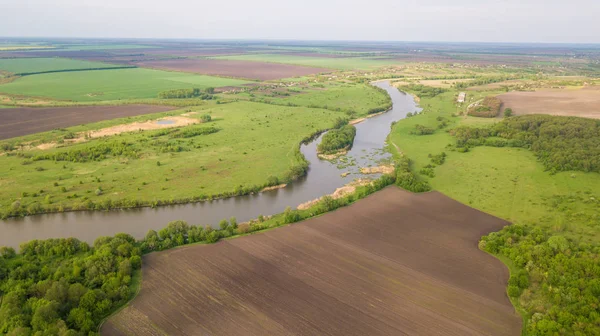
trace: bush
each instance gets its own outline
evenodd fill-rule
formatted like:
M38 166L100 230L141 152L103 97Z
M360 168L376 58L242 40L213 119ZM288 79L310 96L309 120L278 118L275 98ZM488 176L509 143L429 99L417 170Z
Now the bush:
M162 99L174 99L195 98L199 98L203 100L209 100L213 98L212 93L214 93L214 88L207 89L203 92L197 88L190 89L179 89L163 91L158 94L158 97Z
M203 123L210 122L212 119L211 115L209 114L203 114L200 119Z
M435 133L435 129L429 127L423 126L425 125L416 124L415 126L415 130L411 131L410 130L410 134L417 135L429 135Z
M507 108L505 109L504 110L504 117L511 117L513 114L513 110L511 108Z

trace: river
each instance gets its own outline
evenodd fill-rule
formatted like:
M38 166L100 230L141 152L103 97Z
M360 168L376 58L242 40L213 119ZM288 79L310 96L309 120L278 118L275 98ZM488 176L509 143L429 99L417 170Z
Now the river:
M412 96L399 91L386 81L381 81L373 84L386 90L392 98L393 108L388 112L368 119L356 125L357 131L353 147L345 157L355 164L342 167L335 163L318 159L315 149L321 137L308 144L301 146L301 151L311 164L307 175L284 188L251 195L180 205L108 211L82 211L37 215L0 221L0 246L9 246L17 248L21 243L35 239L40 239L74 237L90 243L100 236L108 236L123 232L140 239L151 229L158 230L175 220L184 220L191 224L215 225L221 220L235 216L240 223L260 216L281 213L288 206L294 208L303 203L333 192L338 188L357 178L364 177L359 171L360 167L374 166L390 155L383 150L392 123L406 117L407 113L419 110ZM351 173L344 177L340 175L345 172Z

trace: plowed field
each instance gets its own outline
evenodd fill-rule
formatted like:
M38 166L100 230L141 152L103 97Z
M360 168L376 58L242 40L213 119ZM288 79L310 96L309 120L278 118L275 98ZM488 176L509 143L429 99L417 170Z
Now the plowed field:
M600 119L600 87L596 86L592 86L577 90L569 89L542 90L533 92L511 92L497 96L503 103L503 108L512 108L515 115L532 114L542 114L572 116Z
M308 75L332 71L328 69L275 63L225 60L207 59L172 59L174 60L143 61L132 63L138 66L164 70L189 72L193 73L241 78L261 80L268 80L285 78Z
M143 260L143 279L141 292L132 304L108 320L101 329L103 335L456 335L520 335L521 321L505 294L508 271L501 262L476 248L479 238L488 232L499 230L506 222L463 205L435 192L415 195L392 186L348 207L304 222L258 234L220 242L213 245L196 245L148 255Z
M0 140L10 138L52 130L58 128L62 128L100 121L133 116L167 111L174 108L166 106L142 105L123 105L119 106L94 106L80 107L22 108L0 109Z

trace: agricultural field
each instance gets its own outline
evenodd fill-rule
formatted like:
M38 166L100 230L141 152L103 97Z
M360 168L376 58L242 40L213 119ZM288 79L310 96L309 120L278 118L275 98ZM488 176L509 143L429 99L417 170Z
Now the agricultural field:
M104 63L76 60L61 58L16 58L12 59L0 59L0 70L12 73L18 75L24 75L40 73L56 72L60 72L77 70L100 69L109 69L123 66Z
M101 121L167 111L173 108L167 106L151 105L122 105L120 106L100 106L39 108L25 107L18 107L0 112L0 117L3 122L0 126L0 140L49 131L59 128L64 128Z
M331 70L323 68L317 68L284 64L226 60L206 59L197 59L180 59L153 61L142 61L131 63L141 67L158 69L172 71L178 71L192 73L259 80L269 80L310 75L314 74L330 72Z
M249 81L191 74L147 69L137 68L133 69L125 69L94 71L84 71L42 74L22 77L10 83L0 85L0 93L44 97L61 100L86 101L98 101L143 98L157 98L159 92L174 89L187 89L193 87L201 88L242 85Z
M144 256L142 289L134 301L102 325L101 335L133 335L142 333L150 335L185 335L201 331L213 335L228 335L240 333L247 335L330 334L361 335L429 334L450 335L514 335L519 333L521 321L504 292L509 270L497 260L478 249L475 243L481 235L501 229L506 222L470 208L435 192L418 195L390 187L350 206L301 223L249 236L223 241L214 245L195 245Z
M562 89L550 89L540 90L533 92L510 92L497 96L503 102L503 108L511 108L516 115L533 114L544 114L568 116L576 116L589 118L600 119L600 86L589 86L584 88Z
M368 58L348 57L342 58L320 57L310 57L281 54L247 54L243 55L216 56L211 58L216 59L221 59L243 61L270 62L276 63L293 64L314 67L347 70L357 69L362 70L367 70L382 66L399 65L400 62L393 60L383 60L375 58Z

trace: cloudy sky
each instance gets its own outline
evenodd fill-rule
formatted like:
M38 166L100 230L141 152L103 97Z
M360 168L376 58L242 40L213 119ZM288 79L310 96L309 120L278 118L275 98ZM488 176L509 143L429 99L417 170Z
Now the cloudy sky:
M600 43L600 0L353 0L168 0L0 0L0 36L61 37L121 37L154 38L246 39L364 40L415 41L547 42Z

